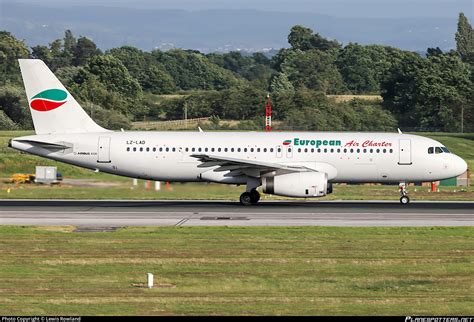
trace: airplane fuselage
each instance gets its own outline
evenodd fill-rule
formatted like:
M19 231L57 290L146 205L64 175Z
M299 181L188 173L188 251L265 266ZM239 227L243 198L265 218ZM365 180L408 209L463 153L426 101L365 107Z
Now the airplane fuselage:
M210 168L200 168L201 162L192 156L202 154L253 161L261 161L278 164L304 166L311 169L328 173L328 182L372 182L376 183L432 181L458 176L466 165L462 159L451 153L429 153L429 148L443 147L440 143L434 140L420 136L404 134L347 132L138 132L106 132L96 133L35 135L13 139L10 144L15 149L59 161L116 175L160 181L205 181L234 184L245 184L247 179L239 177L225 177L226 172L215 172ZM54 143L63 148L54 147ZM53 144L48 147L45 142Z

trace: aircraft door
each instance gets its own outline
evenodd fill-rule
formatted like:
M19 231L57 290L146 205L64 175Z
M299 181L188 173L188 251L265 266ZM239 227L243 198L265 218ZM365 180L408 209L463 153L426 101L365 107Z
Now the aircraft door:
M403 139L399 140L399 160L398 164L403 165L410 165L412 164L411 155L411 140L407 139Z
M109 163L111 162L110 157L110 144L111 138L109 137L99 137L98 144L98 157L97 162L100 163Z

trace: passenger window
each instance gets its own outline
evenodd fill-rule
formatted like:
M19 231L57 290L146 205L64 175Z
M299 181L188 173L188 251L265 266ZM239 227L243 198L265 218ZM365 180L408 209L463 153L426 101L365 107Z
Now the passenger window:
M353 153L354 151L354 149L350 149L350 153Z
M148 146L146 149L146 152L149 152L150 150Z
M383 149L383 153L386 153L386 149Z
M263 152L267 152L267 148L265 148L264 147Z
M195 148L193 146L192 151L193 152L195 152ZM161 147L160 150L161 152Z
M338 153L342 152L341 151L338 147L337 152Z
M162 152L163 150L162 146L161 148L160 146L159 151ZM193 149L193 151L194 151L194 150Z
M298 152L300 153L301 152L301 148L298 148Z
M219 152L221 152L221 148L219 146L218 151Z
M381 151L378 149L377 148L376 153L379 153Z
M274 152L274 149L272 148L270 148L270 152Z
M389 152L392 153L393 153L393 149L390 149Z
M244 148L244 152L247 152L247 148Z
M133 147L133 150L135 153L137 149L135 148L137 147Z
M281 148L278 148L277 152L281 152Z
M288 152L291 152L293 150L290 148L288 148Z
M314 153L315 150L313 149L315 148L311 148L311 153Z
M185 152L188 152L189 150L189 148L187 146L185 149Z
M227 152L228 150L228 148L224 148L224 152Z
M211 148L211 152L214 152L215 150L215 148Z
M166 148L166 152L169 152L169 148L167 146Z
M357 149L357 153L360 153L360 149Z
M176 148L174 146L172 149L172 152L175 152L176 150Z
M143 152L143 147L140 147L140 152Z
M367 149L363 149L363 153L366 153L367 151Z
M153 152L156 152L156 147L153 147Z
M207 147L203 150L206 152L208 152L208 148Z
M237 148L237 152L241 152L241 148ZM231 151L234 152L234 150L232 147Z
M252 148L251 147L250 152L254 152L254 148Z
M330 152L333 153L334 151L333 147L332 149L331 147Z
M257 148L257 152L260 152L260 148Z
M343 152L346 153L347 153L347 149L344 149Z
M370 149L370 153L373 153L373 149Z
M202 150L199 146L198 151L199 152L203 151Z
M129 152L130 151L130 147L127 147L126 151Z

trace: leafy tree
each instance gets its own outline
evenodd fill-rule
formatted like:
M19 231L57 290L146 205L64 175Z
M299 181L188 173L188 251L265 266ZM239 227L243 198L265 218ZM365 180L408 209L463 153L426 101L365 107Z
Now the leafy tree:
M90 59L85 67L85 71L97 77L98 80L110 91L116 92L123 96L133 100L141 98L142 92L140 85L136 79L132 77L125 66L118 59L111 55L104 55L102 56L95 56Z
M77 45L77 41L70 30L66 30L65 32L64 41L64 54L72 61L73 58L75 54Z
M101 50L97 48L96 44L91 40L85 37L81 37L77 40L77 44L74 48L73 46L74 54L73 64L77 66L84 66L88 59L102 54Z
M344 93L346 89L341 76L334 63L335 57L333 52L325 52L318 50L314 50L302 51L298 49L288 53L280 67L282 72L286 74L295 88L300 88L305 87L309 89L317 90L327 94L331 94Z
M270 88L272 92L278 92L276 93L285 92L294 92L294 88L292 84L289 80L286 74L282 73L277 73L273 78L271 82Z
M241 85L244 83L233 75L234 74L210 62L208 58L200 53L195 51L186 51L177 49L166 52L155 50L151 53L156 61L161 63L174 80L177 87L183 90L191 90L195 89L206 90L213 90L211 89L221 90Z
M88 103L90 104L84 104L84 108L89 115L93 118L95 122L101 126L107 129L116 130L125 129L129 129L133 126L130 121L127 117L120 113L120 112L104 108L99 105Z
M461 57L462 60L466 62L474 63L474 31L468 20L466 16L461 12L458 19L457 31L455 35L456 45L457 51Z
M11 33L4 31L0 31L0 83L5 84L8 82L20 84L21 82L21 78L19 70L18 59L23 58L28 58L29 52L24 42L17 40Z
M368 48L365 46L350 43L340 51L336 63L346 85L351 92L359 94L366 93L377 93L379 89L379 85L373 59Z
M53 58L51 51L47 46L39 45L38 45L31 48L32 52L31 54L32 58L37 59L44 61L46 65L50 65Z
M426 58L422 58L417 55L413 54L393 67L390 74L382 84L382 96L384 100L383 105L397 116L401 125L421 129L439 129L447 131L455 131L460 129L460 118L459 114L461 106L472 106L473 89L468 66L461 61L459 57L449 54L430 56Z
M23 89L9 85L0 87L0 110L13 122L20 128L25 129L33 129L30 112L27 103L25 99L26 95Z
M304 51L314 49L318 49L324 51L335 49L339 49L341 46L337 41L333 40L329 40L325 38L318 34L319 33L314 34L312 29L304 27L300 25L294 25L291 29L288 39L289 44L291 45L293 49L298 49Z
M0 130L18 130L18 125L13 122L1 109L0 111Z

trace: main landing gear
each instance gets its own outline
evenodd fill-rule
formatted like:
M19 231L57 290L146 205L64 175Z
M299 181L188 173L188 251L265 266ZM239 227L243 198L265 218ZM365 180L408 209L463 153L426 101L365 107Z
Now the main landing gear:
M401 196L400 199L400 203L403 205L409 204L410 200L407 194L406 188L406 184L403 182L401 182L399 186Z
M241 194L240 199L240 203L245 206L257 204L260 199L260 193L255 189L253 189L249 192L245 192Z

